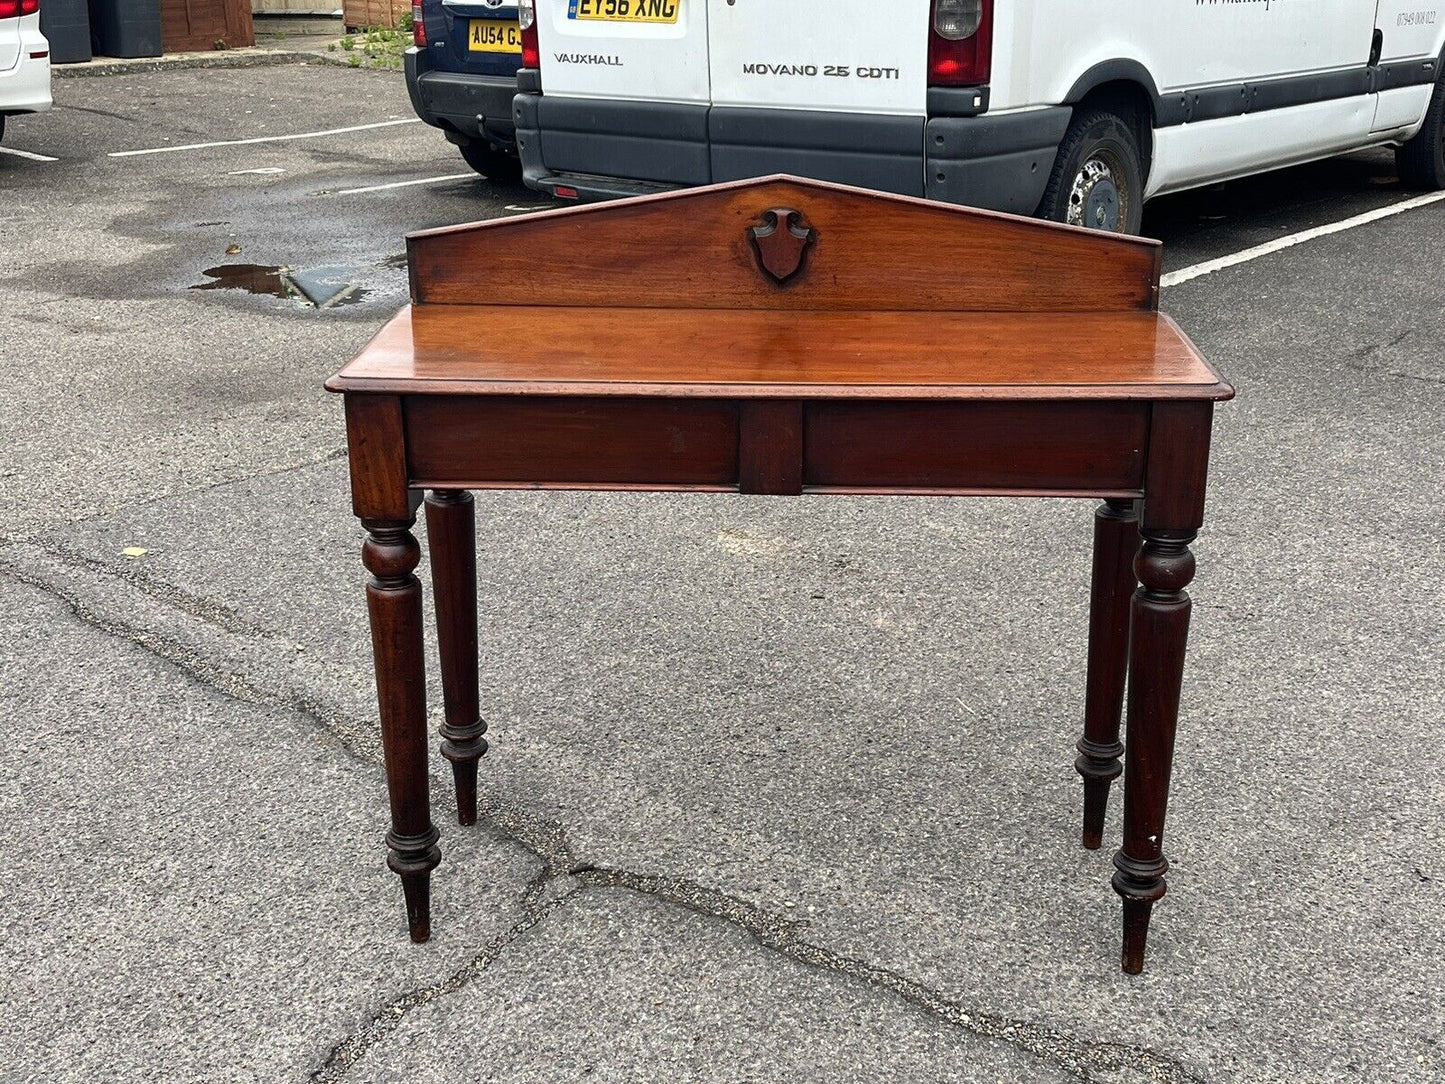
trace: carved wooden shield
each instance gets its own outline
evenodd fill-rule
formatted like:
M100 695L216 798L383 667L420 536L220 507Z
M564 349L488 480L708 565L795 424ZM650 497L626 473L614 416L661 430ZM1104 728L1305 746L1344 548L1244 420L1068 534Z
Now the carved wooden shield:
M799 212L788 208L774 208L764 213L762 224L752 227L750 231L751 242L760 267L772 280L781 285L789 281L802 269L807 251L816 238L816 231L804 223Z

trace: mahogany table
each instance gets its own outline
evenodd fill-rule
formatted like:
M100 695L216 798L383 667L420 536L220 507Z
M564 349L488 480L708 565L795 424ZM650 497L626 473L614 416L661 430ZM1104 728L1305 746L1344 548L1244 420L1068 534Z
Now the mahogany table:
M391 815L388 864L402 879L412 940L429 938L430 871L439 863L438 832L430 819L419 544L411 532L424 490L445 704L441 752L453 765L460 823L475 823L477 763L487 748L479 705L473 489L536 488L802 494L1097 496L1084 724L1076 766L1084 781L1083 846L1100 847L1110 781L1124 772L1124 829L1111 884L1124 900L1123 970L1141 971L1152 904L1166 893L1162 840L1195 565L1189 546L1202 522L1213 404L1234 393L1158 306L1160 250L1157 243L798 179L775 177L412 234L408 239L412 302L326 387L344 393L354 511L369 532L363 550ZM1127 748L1119 739L1127 673Z

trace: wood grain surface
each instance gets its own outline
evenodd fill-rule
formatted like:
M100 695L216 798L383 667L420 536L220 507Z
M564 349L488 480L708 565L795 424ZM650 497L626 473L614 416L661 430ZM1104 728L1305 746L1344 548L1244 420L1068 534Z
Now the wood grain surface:
M1107 490L1133 489L1142 485L1150 406L1144 403L1012 402L849 402L810 403L805 411L803 481L806 486L857 489L931 488Z
M734 486L738 477L738 406L734 403L704 400L603 399L417 396L404 400L412 482L458 480L457 488L478 488L480 483L556 483L602 485L613 483Z
M773 177L415 233L408 237L414 303L706 308L969 311L1072 311L1156 308L1160 249L1158 242L797 178ZM802 270L784 285L775 282L758 268L750 237L770 209L796 209L815 237Z
M437 394L644 395L699 397L1089 398L1224 399L1233 394L1170 318L1152 312L1028 313L796 312L591 308L515 306L418 306L404 310L326 386L334 391L425 392Z

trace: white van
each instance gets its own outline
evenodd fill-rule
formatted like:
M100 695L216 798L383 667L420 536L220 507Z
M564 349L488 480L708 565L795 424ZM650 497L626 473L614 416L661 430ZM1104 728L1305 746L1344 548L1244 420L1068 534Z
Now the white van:
M1445 187L1440 58L1445 29L1442 0L521 0L525 60L513 112L526 183L560 197L591 200L782 172L1129 232L1138 231L1145 198L1374 145L1396 145L1402 178L1412 186Z

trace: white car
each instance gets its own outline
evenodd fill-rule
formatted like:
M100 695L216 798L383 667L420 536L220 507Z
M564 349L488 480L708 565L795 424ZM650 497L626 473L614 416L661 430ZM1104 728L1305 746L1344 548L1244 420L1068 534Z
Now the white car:
M1397 146L1402 180L1417 187L1445 188L1445 83L1440 73L1445 7L1439 0L856 0L519 0L524 57L513 114L526 182L562 198L587 200L774 173L787 173L1136 233L1145 198L1370 146Z
M39 0L0 0L0 138L3 138L7 118L12 115L47 111L52 105L49 43L40 30Z

